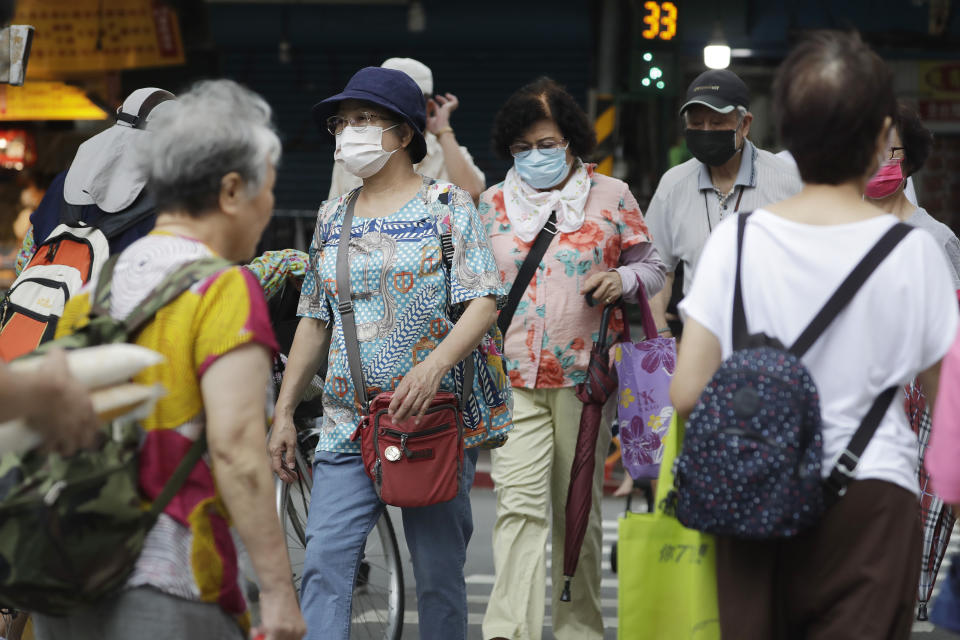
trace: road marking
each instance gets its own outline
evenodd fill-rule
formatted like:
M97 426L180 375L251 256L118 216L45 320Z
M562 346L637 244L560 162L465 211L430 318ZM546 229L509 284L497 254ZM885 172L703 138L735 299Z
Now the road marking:
M483 585L493 585L496 577L492 574L470 574L465 579L466 584ZM601 581L601 588L616 588L618 583L617 578L603 578ZM552 580L550 576L547 576L546 582L548 586L552 585Z
M485 605L490 601L489 593L485 594L467 594L467 600L468 604L480 604ZM601 608L607 608L614 609L618 606L618 602L616 598L601 598ZM550 596L547 600L546 606L549 610L550 604Z
M418 625L418 612L415 610L406 609L404 613L404 625ZM484 613L468 613L468 626L479 626L482 624ZM614 629L618 628L618 619L615 617L603 617L603 624L605 629ZM544 616L544 629L549 633L552 626L552 618L549 614Z

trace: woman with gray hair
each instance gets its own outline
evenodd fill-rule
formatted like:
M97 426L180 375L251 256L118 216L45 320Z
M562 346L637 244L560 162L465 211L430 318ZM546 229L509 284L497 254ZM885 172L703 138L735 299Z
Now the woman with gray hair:
M300 640L306 631L293 588L284 539L273 505L273 483L263 443L265 432L265 393L275 341L261 290L253 275L241 267L226 266L212 275L203 276L155 315L137 335L136 343L162 353L167 360L137 376L136 383L162 384L168 392L142 424L146 433L140 454L139 475L144 500L154 501L195 439L206 438L208 450L152 528L124 590L101 602L61 619L38 615L36 623L39 638L124 639L133 637L208 638L243 638L249 634L250 619L238 580L237 553L230 534L231 523L238 530L259 579L262 626L254 632L270 640ZM111 277L110 315L124 319L170 274L195 261L217 257L233 262L249 260L272 213L275 171L281 145L270 123L271 109L259 96L229 80L201 82L149 124L153 133L141 149L141 161L159 209L155 230L120 254ZM74 332L88 322L91 287L69 301L57 334Z

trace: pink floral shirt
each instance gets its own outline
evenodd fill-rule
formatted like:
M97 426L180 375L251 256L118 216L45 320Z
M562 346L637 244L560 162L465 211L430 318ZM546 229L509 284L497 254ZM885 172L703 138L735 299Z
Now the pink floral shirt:
M620 180L594 173L593 165L587 165L592 187L585 205L585 220L581 228L571 233L561 233L553 240L518 307L505 337L504 353L512 386L523 388L557 388L573 386L584 380L592 344L600 331L601 306L588 307L580 291L581 286L592 274L615 268L621 264L621 253L627 249L651 241L642 213L627 185ZM505 287L508 291L533 243L524 243L513 234L504 204L503 183L489 189L480 196L479 212L491 241ZM623 329L622 313L616 310L609 330L615 335Z

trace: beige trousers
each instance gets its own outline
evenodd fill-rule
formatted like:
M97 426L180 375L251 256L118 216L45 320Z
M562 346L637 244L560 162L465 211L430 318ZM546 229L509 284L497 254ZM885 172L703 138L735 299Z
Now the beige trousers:
M514 427L505 446L492 451L492 473L497 499L497 517L493 532L493 547L496 578L483 622L484 639L503 637L513 640L540 640L545 614L545 569L546 543L552 519L552 617L554 638L558 640L601 640L604 635L600 599L602 551L601 509L603 465L611 439L608 419L601 424L595 453L596 459L592 508L580 558L571 587L571 602L559 602L563 584L563 559L566 500L582 405L571 388L529 390L514 388Z

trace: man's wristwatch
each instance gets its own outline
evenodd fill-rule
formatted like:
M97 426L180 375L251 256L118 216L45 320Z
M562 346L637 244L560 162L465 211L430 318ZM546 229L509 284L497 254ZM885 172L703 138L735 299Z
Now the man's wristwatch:
M665 328L658 329L657 332L659 334L671 333L671 331L669 327L665 327Z

